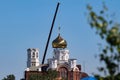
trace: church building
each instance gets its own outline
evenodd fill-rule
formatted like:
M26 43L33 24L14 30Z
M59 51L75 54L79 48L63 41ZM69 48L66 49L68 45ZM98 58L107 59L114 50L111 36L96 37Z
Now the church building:
M40 64L39 57L39 50L35 48L31 48L27 49L27 67L25 71L25 80L29 80L31 74L42 74L44 69L46 71L50 69L52 70L56 70L58 73L58 77L55 79L60 80L64 80L61 78L64 78L66 80L80 80L81 76L82 78L81 71L81 65L78 65L77 63L77 59L74 58L72 59L69 58L70 54L69 49L67 49L67 42L66 40L62 38L60 34L59 33L56 39L52 41L53 52L53 56L52 57L47 59L47 63L45 64ZM87 76L87 74L83 74L86 76ZM72 53L71 54L72 56Z

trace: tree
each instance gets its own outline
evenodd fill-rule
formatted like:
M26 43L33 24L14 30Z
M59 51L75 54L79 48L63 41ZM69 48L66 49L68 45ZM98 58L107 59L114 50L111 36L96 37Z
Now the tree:
M47 75L49 79L47 80L55 80L56 76L57 78L58 72L56 70L52 70L50 68L47 72Z
M56 76L57 78L57 73L59 73L55 70L53 70L49 69L49 70L40 74L31 74L30 76L30 80L55 80Z
M15 80L15 76L12 74L8 75L6 76L8 77L5 77L1 80Z
M41 75L35 74L31 74L30 76L30 80L44 80L43 76L40 74Z
M87 5L87 8L89 12L88 13L88 17L89 15L88 21L92 29L93 27L96 31L96 34L100 36L100 38L106 42L104 45L106 46L102 47L101 51L99 55L99 59L100 61L105 63L105 66L102 66L97 69L101 72L104 72L105 76L103 77L99 76L101 75L97 75L95 76L99 79L97 80L120 80L120 71L119 67L120 69L119 63L120 65L120 24L119 24L113 20L111 19L112 20L107 19L110 18L108 14L106 17L106 13L108 9L104 3L103 5L103 9L98 12L100 13L93 11L93 10L91 6L89 5Z

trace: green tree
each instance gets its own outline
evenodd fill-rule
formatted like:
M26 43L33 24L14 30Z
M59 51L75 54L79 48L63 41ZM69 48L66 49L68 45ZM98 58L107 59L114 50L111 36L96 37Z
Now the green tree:
M99 55L99 57L100 61L105 63L105 66L102 66L97 69L101 72L104 72L105 76L103 77L99 76L101 75L97 75L95 76L99 79L97 80L120 80L120 71L119 67L120 69L119 63L120 65L120 26L117 22L113 22L115 21L111 19L112 20L109 20L110 18L108 14L105 13L109 10L108 9L104 3L103 5L103 9L98 12L99 11L94 11L90 5L87 5L87 8L89 12L88 13L88 17L89 15L88 21L92 29L93 27L96 31L96 34L100 36L100 38L106 42L104 45L106 46L102 47L101 51Z
M8 75L6 76L8 77L5 77L1 80L15 80L15 76L12 74Z
M58 72L56 70L52 70L50 68L47 72L47 76L49 79L47 80L55 80L56 76L57 78Z
M31 74L29 80L44 80L43 76L40 74L41 75L35 74Z
M31 74L30 76L30 80L55 80L56 76L57 78L57 73L59 73L55 70L53 70L49 69L49 70L40 74Z

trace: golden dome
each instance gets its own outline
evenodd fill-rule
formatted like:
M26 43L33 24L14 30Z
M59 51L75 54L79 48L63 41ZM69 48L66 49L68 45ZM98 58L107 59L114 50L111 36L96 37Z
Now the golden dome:
M66 40L63 39L60 35L60 33L57 38L54 40L53 39L52 46L54 48L66 48L67 47L67 43Z

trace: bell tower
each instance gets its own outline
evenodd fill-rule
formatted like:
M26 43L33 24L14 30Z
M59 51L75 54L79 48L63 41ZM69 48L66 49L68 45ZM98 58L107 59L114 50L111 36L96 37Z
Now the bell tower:
M39 66L39 53L38 49L33 48L29 48L28 50L27 48L27 68L34 67L35 65L35 67Z

